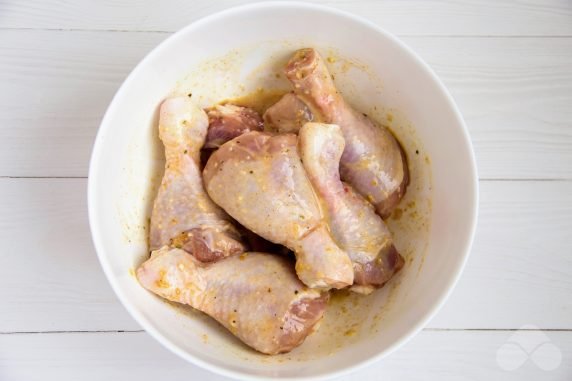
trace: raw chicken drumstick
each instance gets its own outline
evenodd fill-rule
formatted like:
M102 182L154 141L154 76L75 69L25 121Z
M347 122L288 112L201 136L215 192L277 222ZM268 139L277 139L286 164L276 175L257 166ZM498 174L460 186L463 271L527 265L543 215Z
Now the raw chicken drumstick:
M339 248L332 238L313 189L308 179L297 151L297 136L292 134L274 135L255 131L245 134L226 143L212 154L203 172L206 190L212 199L241 224L267 240L283 245L294 251L297 259L296 271L301 281L310 287L333 288L341 288L353 284L353 269L351 261L345 252Z
M378 214L384 218L388 217L404 194L409 181L408 170L405 155L397 141L388 129L373 124L371 120L351 107L338 92L323 60L314 49L308 48L297 51L287 64L284 72L294 86L295 93L310 109L316 121L336 124L341 127L346 144L340 163L341 178L374 205Z
M297 133L304 124L309 121L312 121L313 115L307 106L293 93L287 93L276 103L267 109L263 116L266 128L271 131L276 131L280 133Z
M340 180L339 165L345 143L340 127L332 124L308 123L299 130L299 150L307 173L314 188L326 209L330 228L335 240L348 254L354 265L354 291L368 293L376 287L382 287L403 265L403 259L394 246L391 234L380 216L376 214L371 204L349 186Z
M200 150L204 143L207 134L208 116L187 97L177 97L165 100L160 109L159 134L164 145L166 158L165 171L152 211L150 226L150 250L156 250L166 245L183 248L201 261L209 262L232 255L241 253L245 250L238 232L230 222L225 212L212 202L204 190L199 164Z
M259 114L254 110L250 108L228 104L220 104L215 106L207 112L209 123L208 131L206 141L204 148L217 148L226 142L249 131L263 131L263 121Z
M207 135L206 142L201 151L201 161L203 168L212 153L222 145L227 142L245 133L252 131L263 131L263 121L259 114L252 108L234 105L229 103L224 104L219 104L207 110L207 114L209 119L209 125ZM285 247L270 242L266 240L247 229L237 224L234 224L242 237L242 241L253 251L269 253L279 253L284 254L289 251Z
M154 253L137 271L138 280L147 289L171 301L187 304L211 316L246 344L263 353L274 354L287 352L302 343L321 319L325 310L329 293L306 288L297 278L292 265L286 258L270 254L256 253L246 253L221 260L215 263L205 264L198 261L191 255L180 249L164 247Z

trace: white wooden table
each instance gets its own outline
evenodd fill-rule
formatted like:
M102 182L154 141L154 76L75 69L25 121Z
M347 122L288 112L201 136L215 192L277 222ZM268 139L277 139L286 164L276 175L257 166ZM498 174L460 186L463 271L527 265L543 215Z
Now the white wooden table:
M356 379L460 380L465 379L508 380L572 380L572 4L571 0L473 1L415 1L331 0L320 2L367 17L402 38L437 71L459 104L469 127L478 160L481 192L480 218L472 254L463 276L448 303L417 337L390 357L356 374ZM86 180L89 154L102 114L124 77L145 54L174 31L203 16L247 0L178 0L112 1L78 0L0 0L0 241L3 246L0 265L0 380L155 380L160 379L223 380L176 357L143 332L119 303L103 276L90 239L86 208Z

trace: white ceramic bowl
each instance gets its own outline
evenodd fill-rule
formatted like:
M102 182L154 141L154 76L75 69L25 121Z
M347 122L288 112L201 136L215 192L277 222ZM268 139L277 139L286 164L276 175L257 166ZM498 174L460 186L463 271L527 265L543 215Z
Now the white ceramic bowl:
M392 352L419 331L441 306L457 282L469 253L477 217L477 176L474 157L466 127L452 99L431 69L400 41L370 22L336 10L307 4L273 2L235 8L199 20L165 40L134 69L115 96L102 122L92 154L88 190L89 216L93 240L104 271L122 303L147 332L172 351L191 362L218 373L239 378L320 378L340 375L371 363ZM260 355L245 347L210 319L188 308L182 308L163 301L140 287L132 272L147 256L147 223L154 194L162 173L163 157L156 130L157 107L170 94L193 92L193 96L203 107L222 99L248 93L259 87L285 89L288 85L283 76L276 78L288 56L298 47L314 46L326 56L337 84L346 98L359 109L393 130L407 150L412 173L412 182L401 205L401 217L388 220L398 248L407 258L407 265L392 283L368 297L335 297L320 330L290 354L271 357Z

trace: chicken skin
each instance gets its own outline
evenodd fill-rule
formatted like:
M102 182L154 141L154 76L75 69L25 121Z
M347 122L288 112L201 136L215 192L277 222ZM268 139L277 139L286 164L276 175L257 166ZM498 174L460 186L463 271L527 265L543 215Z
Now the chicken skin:
M294 251L296 258L296 271L301 281L309 287L330 288L341 288L353 284L353 266L347 254L337 246L330 233L318 200L301 162L297 149L297 136L292 134L275 135L259 132L249 132L225 144L212 154L203 172L205 187L210 197L230 215L249 230L272 242L283 245Z
M369 293L376 287L382 287L403 265L403 259L394 247L391 234L380 216L376 214L371 204L349 186L340 180L339 165L345 144L340 127L332 124L308 123L299 130L299 149L308 177L326 209L331 231L336 241L348 254L354 266L354 285L352 290L363 293Z
M359 193L375 206L377 213L384 218L388 217L403 196L409 181L406 157L400 145L388 129L376 125L366 116L353 109L343 98L336 88L323 59L314 49L306 48L296 52L285 68L286 75L293 85L295 93L310 109L316 121L340 125L346 144L340 163L341 178L348 183Z
M267 109L263 116L265 127L271 131L276 131L280 133L297 133L306 122L312 121L313 116L309 108L293 93L287 93L276 103Z
M296 51L284 68L284 73L293 88L284 95L282 88L259 88L252 94L218 103L203 110L188 96L169 98L160 105L158 134L165 151L165 169L150 215L149 240L150 256L136 269L136 279L145 289L171 302L187 305L211 317L246 345L264 354L272 355L289 352L300 345L317 329L325 313L332 289L347 289L366 295L387 284L404 266L404 260L394 245L393 237L384 221L404 196L409 180L407 158L399 142L388 128L375 125L366 115L354 109L340 94L323 58L312 47ZM283 84L283 76L274 73L272 81ZM353 312L358 319L363 318L359 309Z
M207 262L214 261L228 256L242 253L245 249L239 234L224 211L212 202L203 188L202 175L199 167L200 151L207 135L208 119L204 111L200 109L187 97L168 98L160 107L159 134L164 145L166 158L165 171L152 211L150 226L150 250L156 250L166 245L182 248L195 256L199 260Z
M179 249L165 247L154 252L150 258L137 269L137 279L147 289L168 300L189 305L211 316L246 344L262 353L275 354L287 352L300 345L313 330L324 314L328 299L328 293L305 287L297 278L292 265L286 258L274 255L253 252L227 258L208 264L202 263L186 252Z
M226 142L249 131L263 131L263 121L259 114L254 110L250 108L228 104L220 104L215 106L207 112L209 123L207 136L204 148L217 148Z

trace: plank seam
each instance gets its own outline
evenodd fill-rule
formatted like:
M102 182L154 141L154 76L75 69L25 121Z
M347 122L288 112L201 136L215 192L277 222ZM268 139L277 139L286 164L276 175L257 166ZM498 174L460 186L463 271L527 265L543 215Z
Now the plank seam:
M503 328L424 328L423 331L434 332L465 332L463 331L472 332L514 332L518 331L543 332L572 332L572 328L548 328L544 329L540 328Z
M402 37L429 38L503 38L510 39L533 38L543 39L546 38L563 39L572 38L572 34L554 35L549 35L521 34L517 35L489 34L452 34L448 35L442 34L396 34L397 36ZM172 34L180 30L152 30L108 29L71 28L43 28L21 27L0 27L0 31L37 31L60 32L100 32L123 33L147 33L168 34Z
M22 334L20 335L42 334L67 334L86 333L90 334L105 333L137 333L146 332L143 330L53 330L51 331L6 331L0 332L0 335L15 335Z

